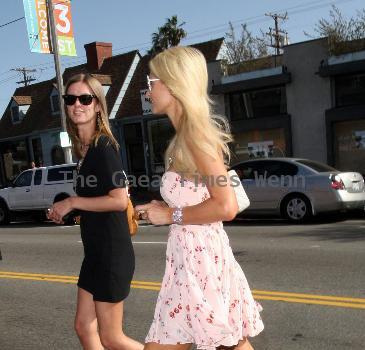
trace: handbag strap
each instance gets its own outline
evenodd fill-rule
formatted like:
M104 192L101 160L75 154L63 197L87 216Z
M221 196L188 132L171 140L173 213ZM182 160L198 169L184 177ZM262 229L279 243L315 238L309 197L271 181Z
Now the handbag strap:
M123 169L122 171L125 178L125 185L126 183L128 197L130 197L129 185L129 181L127 175Z

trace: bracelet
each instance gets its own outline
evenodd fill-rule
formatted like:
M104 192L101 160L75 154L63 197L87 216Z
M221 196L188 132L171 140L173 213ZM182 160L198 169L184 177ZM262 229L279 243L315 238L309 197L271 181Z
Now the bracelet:
M183 221L183 212L182 207L179 206L175 208L174 209L172 213L172 219L174 224L182 225Z

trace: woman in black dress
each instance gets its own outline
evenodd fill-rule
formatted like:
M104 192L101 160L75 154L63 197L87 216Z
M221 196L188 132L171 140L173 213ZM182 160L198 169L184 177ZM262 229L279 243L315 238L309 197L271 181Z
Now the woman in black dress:
M128 199L122 175L122 166L117 143L111 132L108 121L106 103L102 86L97 79L89 75L79 74L70 79L66 87L66 94L63 96L67 111L67 127L74 153L79 158L76 191L77 195L56 203L49 210L49 218L57 223L63 223L63 217L75 209L81 212L81 234L85 255L81 268L78 284L77 310L75 320L75 329L84 349L122 349L141 350L143 345L124 335L121 327L123 315L123 301L128 295L134 270L134 254L125 211L127 207Z

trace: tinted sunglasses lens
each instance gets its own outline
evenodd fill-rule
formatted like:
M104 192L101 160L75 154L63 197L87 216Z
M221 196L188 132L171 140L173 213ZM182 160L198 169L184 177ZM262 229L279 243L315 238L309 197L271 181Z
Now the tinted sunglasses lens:
M77 97L78 96L70 95L64 95L63 98L66 105L71 105L75 104Z
M84 105L90 105L92 103L93 97L92 95L82 95L78 97L81 104Z

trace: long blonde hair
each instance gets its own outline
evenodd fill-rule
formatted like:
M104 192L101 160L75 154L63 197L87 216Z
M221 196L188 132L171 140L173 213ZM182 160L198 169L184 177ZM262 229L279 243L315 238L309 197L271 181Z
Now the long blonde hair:
M82 73L73 76L69 79L65 87L66 95L70 86L75 83L80 82L87 84L91 91L93 95L95 95L100 107L100 122L96 122L96 128L95 133L91 142L96 146L100 136L104 135L108 137L115 148L119 150L119 145L113 135L109 124L107 107L104 92L101 84L96 78L89 74ZM79 160L82 156L81 151L81 145L82 143L79 137L78 132L77 126L73 122L67 115L66 122L67 131L71 140L73 152Z
M208 95L208 74L206 61L202 53L195 48L178 46L165 50L154 57L149 63L150 72L155 76L161 80L180 104L182 108L182 114L179 120L179 124L176 128L176 134L170 142L165 154L165 165L167 169L172 159L174 170L188 174L192 174L197 172L197 167L191 152L191 147L200 150L215 159L223 155L228 162L230 158L230 151L228 145L232 140L229 130L227 121L222 117L213 114L212 109L212 101Z

